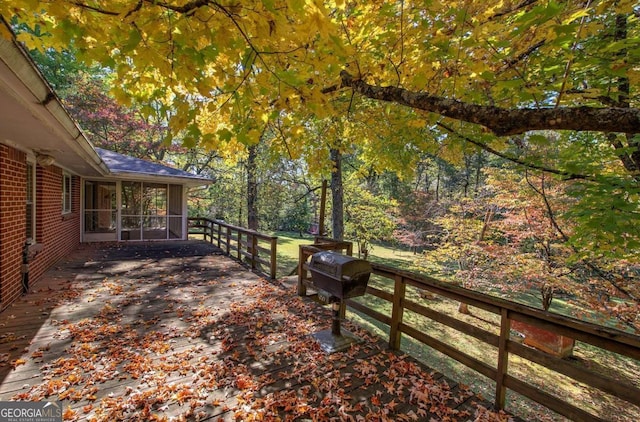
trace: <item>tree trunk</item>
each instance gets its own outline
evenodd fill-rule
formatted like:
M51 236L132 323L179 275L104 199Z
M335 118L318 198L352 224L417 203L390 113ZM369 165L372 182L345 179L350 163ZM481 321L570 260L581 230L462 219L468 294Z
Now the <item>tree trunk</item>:
M440 163L438 163L438 167L436 180L435 195L435 202L438 203L439 203L440 190L441 172L441 167Z
M636 181L640 181L638 174L640 170L640 142L636 140L631 133L624 134L624 143L615 132L608 135L609 141L616 150L620 159L624 166L630 173L635 175L634 177ZM629 98L630 94L630 82L627 76L620 76L617 81L617 88L620 95L617 103L618 107L628 109L630 106ZM620 14L616 16L615 22L614 37L616 41L623 41L627 39L627 15ZM622 59L628 52L623 49L616 54Z
M484 241L485 236L489 226L489 224L493 217L494 211L495 210L491 207L486 210L484 219L483 224L478 240L480 242Z
M333 147L330 152L330 156L334 166L331 176L332 204L332 238L339 240L343 240L344 236L344 199L342 179L341 162L342 157L340 151Z
M247 171L247 208L248 228L257 231L259 225L257 204L258 200L256 159L257 157L257 145L252 145L248 148Z
M476 166L475 182L475 186L474 190L475 196L477 196L480 190L480 186L482 170L484 164L483 153L482 151L478 151L477 155Z

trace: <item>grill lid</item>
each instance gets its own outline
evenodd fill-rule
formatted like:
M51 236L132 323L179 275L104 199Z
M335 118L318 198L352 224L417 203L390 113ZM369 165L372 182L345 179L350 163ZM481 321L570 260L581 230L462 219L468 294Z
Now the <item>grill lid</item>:
M364 273L371 273L372 270L371 265L368 261L329 251L323 251L313 254L312 256L309 268L313 271L323 273L323 275L339 280L346 279L351 279Z

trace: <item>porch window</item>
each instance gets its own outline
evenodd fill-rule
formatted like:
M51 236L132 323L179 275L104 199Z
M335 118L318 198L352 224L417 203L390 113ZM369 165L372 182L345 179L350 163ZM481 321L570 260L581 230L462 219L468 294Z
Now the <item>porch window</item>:
M84 228L85 234L89 234L98 240L111 239L115 240L116 228L116 183L112 182L94 181L85 181L84 194ZM110 233L113 237L109 237Z
M72 176L64 172L63 176L62 193L62 210L63 214L72 213Z
M182 225L182 186L153 183L131 182L122 182L121 225L121 240L156 240L182 238L183 234Z
M169 185L169 219L168 226L170 239L179 239L183 238L183 218L182 220L183 212L183 185Z
M141 240L142 218L141 214L142 212L141 183L137 182L122 182L122 191L121 222L122 240Z
M36 228L36 216L35 193L36 189L35 182L35 163L27 161L26 170L26 237L28 243L35 243L36 239L35 226Z

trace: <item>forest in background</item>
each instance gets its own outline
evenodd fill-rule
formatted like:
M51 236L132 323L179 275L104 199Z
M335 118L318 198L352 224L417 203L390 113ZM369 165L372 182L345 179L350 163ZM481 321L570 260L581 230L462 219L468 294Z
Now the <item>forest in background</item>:
M414 253L413 268L479 291L532 292L540 298L540 307L548 309L555 294L574 301L578 307L602 313L604 318L614 317L623 329L638 329L638 302L627 300L625 283L635 283L640 275L639 263L625 260L590 261L589 257L577 261L569 239L575 228L573 221L579 199L571 194L575 184L536 169L532 169L478 148L470 148L457 160L446 160L430 153L421 154L415 164L400 171L378 171L362 157L364 151L353 148L341 160L344 195L344 238L356 242L359 255L366 257L375 242L385 242L409 249ZM311 173L306 162L275 155L268 148L269 139L277 136L276 127L251 151L231 157L200 147L185 148L177 139L169 144L164 141L168 129L161 121L145 118L136 104L126 108L108 94L112 74L80 65L69 51L61 54L49 50L46 54L33 52L37 62L95 146L173 166L216 180L210 187L193 189L190 193L189 215L218 219L247 228L251 203L255 208L254 224L258 230L270 232L284 230L301 234L317 233L322 182L323 176ZM559 152L552 146L561 135L548 130L530 135L549 138L547 155ZM331 201L329 196L325 235L332 236ZM528 146L526 136L513 141L512 154ZM590 143L589 135L574 135L579 142ZM620 271L620 279L610 284L606 281Z
M365 256L373 240L393 241L416 250L416 266L471 288L530 289L540 292L541 306L546 308L554 294L568 295L583 307L616 318L622 328L639 330L639 275L640 221L638 176L640 163L637 129L638 9L630 2L503 2L491 7L482 2L387 2L377 5L309 2L304 7L288 2L262 2L263 9L195 1L181 6L163 2L114 11L128 2L65 5L61 0L35 11L19 2L0 10L6 16L15 16L14 26L34 54L44 73L96 146L173 165L217 180L209 189L193 192L192 213L262 230L308 231L315 222L321 179L331 179L330 235L356 241ZM160 41L169 27L170 42Z

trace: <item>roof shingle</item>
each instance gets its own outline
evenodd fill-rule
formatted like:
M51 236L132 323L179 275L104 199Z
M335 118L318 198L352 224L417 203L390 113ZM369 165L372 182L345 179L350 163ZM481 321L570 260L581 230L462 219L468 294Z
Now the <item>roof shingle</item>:
M148 176L157 176L174 177L194 181L211 182L212 180L208 178L181 170L173 168L160 164L136 158L97 147L95 149L109 169L113 175L124 174L136 174Z

